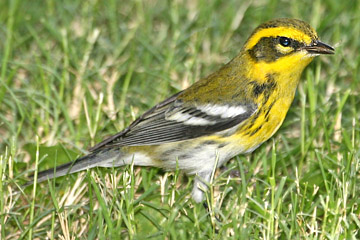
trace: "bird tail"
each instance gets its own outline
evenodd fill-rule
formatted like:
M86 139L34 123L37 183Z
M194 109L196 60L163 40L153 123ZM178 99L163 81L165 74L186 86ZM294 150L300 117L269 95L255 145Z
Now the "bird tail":
M41 182L54 178L63 176L99 166L101 167L106 166L112 166L115 162L115 161L119 156L119 152L113 151L110 149L103 149L100 151L94 152L87 155L83 157L79 158L72 162L66 163L50 169L39 172L37 176L37 183ZM32 179L25 184L25 187L33 184L35 180L33 175ZM125 165L120 163L117 160L115 166Z

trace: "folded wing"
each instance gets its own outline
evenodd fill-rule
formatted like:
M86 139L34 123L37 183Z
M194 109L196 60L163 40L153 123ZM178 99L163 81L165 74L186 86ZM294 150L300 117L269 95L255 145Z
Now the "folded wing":
M199 137L213 134L217 132L229 129L239 124L243 121L251 116L257 109L255 104L245 103L234 103L230 105L222 105L207 103L209 104L192 106L194 105L185 104L177 98L180 92L157 105L145 113L135 121L127 128L115 135L94 146L90 151L95 151L102 147L127 146L154 145L191 139Z

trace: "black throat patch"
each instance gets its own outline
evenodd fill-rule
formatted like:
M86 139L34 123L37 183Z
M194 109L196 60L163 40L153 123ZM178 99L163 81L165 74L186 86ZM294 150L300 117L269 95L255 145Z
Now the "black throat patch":
M266 82L260 84L256 81L252 81L248 84L252 85L252 93L255 98L258 98L259 96L259 95L263 94L265 95L265 99L268 99L271 94L277 86L277 85L274 78L274 74L267 74L266 77Z

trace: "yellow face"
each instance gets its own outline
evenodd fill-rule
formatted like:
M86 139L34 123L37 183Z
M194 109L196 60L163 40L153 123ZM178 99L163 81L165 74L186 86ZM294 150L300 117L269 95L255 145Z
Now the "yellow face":
M316 55L323 54L332 54L334 50L333 48L319 41L318 36L314 29L308 24L300 20L292 19L275 19L259 26L253 33L245 44L243 50L248 61L251 66L247 76L258 80L265 79L267 74L272 73L276 73L282 75L284 79L290 76L297 75L298 78L302 71L312 60Z
M310 25L305 22L300 20L283 18L284 19L276 19L265 23L256 28L244 46L243 50L249 53L253 60L257 62L259 61L272 62L277 60L282 57L294 54L299 54L303 56L313 57L320 54L332 54L334 50L333 48L319 41L317 33Z

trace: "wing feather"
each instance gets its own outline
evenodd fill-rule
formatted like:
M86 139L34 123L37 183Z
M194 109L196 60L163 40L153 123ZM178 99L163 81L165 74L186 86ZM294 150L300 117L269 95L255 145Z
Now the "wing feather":
M154 145L185 140L208 135L228 129L240 123L251 116L256 111L257 107L255 104L246 103L239 103L236 105L212 105L208 104L205 106L190 106L177 99L180 92L162 102L146 112L136 120L127 128L115 135L94 146L90 151L94 151L102 147L127 146Z

